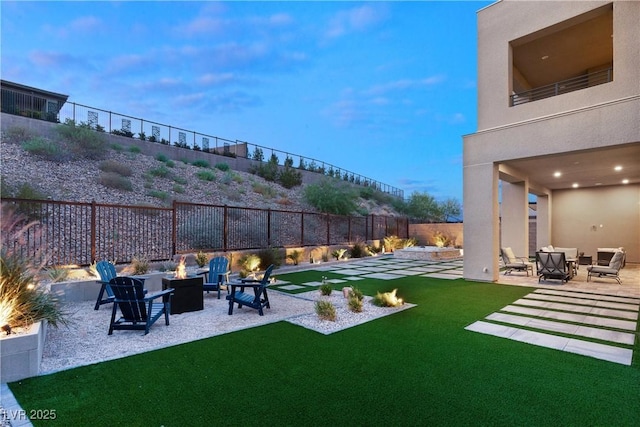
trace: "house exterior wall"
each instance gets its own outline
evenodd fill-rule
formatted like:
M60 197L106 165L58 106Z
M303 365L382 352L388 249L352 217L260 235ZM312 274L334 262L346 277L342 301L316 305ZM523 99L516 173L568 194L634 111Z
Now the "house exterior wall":
M500 164L510 160L544 156L605 147L640 143L640 28L640 2L613 1L614 48L614 78L612 82L513 107L509 106L511 75L510 41L610 3L605 1L573 1L557 2L505 0L478 11L478 131L463 137L464 217L465 254L464 277L471 280L497 281L499 272L498 260L500 235L498 223L498 185ZM575 216L568 215L571 209L566 192L546 190L524 176L524 185L545 197L545 203L549 208L537 223L539 244L549 235L552 244L578 246L586 253L592 250L595 240L581 243L574 237L584 232L574 227ZM629 192L636 206L623 216L638 220L638 205L640 201L636 191ZM630 243L635 254L640 243L637 239ZM526 249L526 236L516 245ZM581 190L573 195L591 195ZM600 189L605 192L614 188Z
M554 231L552 245L562 247L576 247L587 256L591 255L595 261L598 247L624 247L626 251L626 261L632 263L640 263L640 185L625 185L627 186L598 187L575 190L554 191Z

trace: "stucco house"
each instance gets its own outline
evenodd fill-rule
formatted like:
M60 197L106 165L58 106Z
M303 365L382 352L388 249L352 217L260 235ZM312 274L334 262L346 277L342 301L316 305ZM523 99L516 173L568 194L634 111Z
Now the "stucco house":
M465 254L464 277L471 280L498 281L500 246L511 246L516 254L529 255L529 239L535 238L535 247L547 246L576 247L587 255L595 256L598 247L626 247L627 262L640 263L640 24L640 1L537 1L503 0L492 4L478 12L478 130L464 137L464 222ZM536 233L529 236L529 202L536 202Z

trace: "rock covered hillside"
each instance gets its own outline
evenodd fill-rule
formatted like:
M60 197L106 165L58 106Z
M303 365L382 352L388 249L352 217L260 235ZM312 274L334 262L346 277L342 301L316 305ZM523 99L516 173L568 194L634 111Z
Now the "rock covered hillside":
M74 160L58 162L43 159L24 150L20 142L3 138L0 149L3 196L8 189L14 196L19 188L25 184L39 192L42 196L61 201L74 201L132 205L167 206L174 200L197 203L301 211L315 211L303 200L303 186L287 189L277 184L248 173L229 170L225 171L213 167L203 168L181 162L163 162L155 158L152 153L139 153L109 148L106 157L110 164L132 172L127 178L131 185L131 190L111 188L99 183L104 178L105 160ZM374 200L360 200L359 204L365 212L378 215L398 215L391 206L378 206ZM204 172L207 180L202 178Z

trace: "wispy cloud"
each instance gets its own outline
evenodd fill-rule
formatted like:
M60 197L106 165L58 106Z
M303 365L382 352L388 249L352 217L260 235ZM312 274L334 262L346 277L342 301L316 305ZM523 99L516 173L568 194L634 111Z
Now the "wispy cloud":
M335 39L356 32L361 32L369 30L385 19L387 14L385 8L379 5L364 5L361 6L337 12L330 20L324 35L325 39Z

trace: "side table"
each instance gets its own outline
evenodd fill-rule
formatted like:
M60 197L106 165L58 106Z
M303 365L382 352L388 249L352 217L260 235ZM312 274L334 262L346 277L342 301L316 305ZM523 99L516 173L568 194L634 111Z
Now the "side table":
M578 263L580 265L591 265L592 263L592 256L579 256Z

